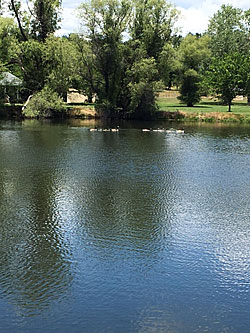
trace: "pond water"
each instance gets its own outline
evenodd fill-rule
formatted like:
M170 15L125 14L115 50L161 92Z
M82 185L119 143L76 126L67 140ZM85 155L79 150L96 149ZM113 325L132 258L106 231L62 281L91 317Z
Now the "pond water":
M56 123L35 121L13 122L1 120L0 125L0 332L61 332L249 332L250 320L250 126L206 125L184 125L185 134L172 134L140 131L141 127L164 126L160 124L121 123L119 133L99 132L89 132L88 127L103 125L90 122L78 121ZM174 127L173 123L164 127Z

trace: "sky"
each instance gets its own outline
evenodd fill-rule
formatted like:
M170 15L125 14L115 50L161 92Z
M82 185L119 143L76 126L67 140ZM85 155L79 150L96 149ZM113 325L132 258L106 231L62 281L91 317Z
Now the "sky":
M181 17L178 21L178 25L181 29L183 35L185 35L189 32L194 33L201 33L205 31L207 27L209 19L215 12L219 10L222 4L230 4L235 7L244 9L245 10L250 8L250 4L249 0L191 0L174 0L176 1L171 1L181 13ZM77 32L79 29L79 22L76 15L75 11L78 6L84 1L81 0L62 0L63 10L63 18L60 31L57 33L60 35L66 35L72 32Z

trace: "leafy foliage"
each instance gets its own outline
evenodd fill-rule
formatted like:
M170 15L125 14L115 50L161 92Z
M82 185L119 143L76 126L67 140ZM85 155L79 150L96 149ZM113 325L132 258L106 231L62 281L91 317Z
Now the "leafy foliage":
M54 113L62 112L65 111L65 105L63 101L58 95L58 94L47 87L44 87L41 91L33 95L33 96L30 100L26 108L24 108L23 113L27 118L44 117L49 117Z
M44 66L46 71L45 82L48 87L59 94L59 96L66 100L67 92L70 87L71 87L73 82L76 75L76 69L78 65L77 60L77 51L74 44L72 44L69 40L65 38L60 38L51 36L46 39L44 44L43 59Z
M18 43L18 29L12 18L10 18L0 17L0 57L1 61L7 64L9 63L14 55L16 47Z
M27 0L26 3L28 10L22 10L22 1L18 0L9 0L9 8L16 19L19 27L20 35L22 41L27 41L32 38L33 39L44 42L49 35L53 33L59 28L61 3L61 0Z
M98 90L98 85L101 80L101 76L96 69L96 57L92 52L90 43L85 39L81 36L77 34L70 34L69 40L73 45L75 52L76 63L77 62L74 73L74 77L72 80L72 84L76 88L84 92L88 97L88 101L92 102L93 97Z
M179 48L179 59L180 63L179 72L180 96L180 100L187 104L187 106L192 106L200 100L201 92L200 88L199 83L201 79L201 75L204 70L208 64L210 53L208 46L209 44L209 38L206 36L199 37L191 35L187 35L182 41Z
M93 65L98 74L100 81L96 89L98 95L99 103L102 104L104 109L110 108L111 113L116 110L121 78L121 54L122 48L121 44L122 38L122 33L126 30L130 15L131 8L128 0L118 1L120 0L91 0L81 5L80 9L80 15L88 37L90 41L91 49L94 56L93 60Z
M23 9L21 0L5 0L16 19L0 17L0 69L9 71L22 79L24 87L22 96L24 100L31 94L35 94L31 101L37 104L33 112L29 106L25 112L39 116L49 114L52 106L48 106L44 99L53 100L57 109L57 98L51 98L52 93L66 100L68 88L80 89L87 96L90 103L95 95L98 110L107 117L129 117L148 118L156 109L156 95L158 90L164 87L170 88L174 85L180 88L180 100L190 106L198 102L202 93L207 92L220 96L224 103L230 106L235 95L240 93L248 96L250 104L250 71L249 67L250 45L249 40L250 10L246 11L224 4L211 19L206 34L179 36L175 26L179 13L172 4L164 0L85 0L79 8L79 15L82 25L82 34L72 34L67 37L57 37L53 35L60 25L62 0L26 0L26 10Z
M198 71L197 72L202 69L207 63L208 62L211 55L211 50L210 52L209 46L210 38L206 35L199 37L189 34L181 41L179 49L179 57L182 67L184 70L191 69Z
M189 69L183 73L182 82L180 89L180 95L179 99L183 102L189 107L192 107L194 104L199 102L200 100L199 84L200 80L198 73L193 69Z
M129 79L129 83L128 85L130 101L129 110L135 114L139 118L146 118L150 116L156 109L155 100L155 89L157 86L157 79L158 73L156 63L154 58L143 58L133 64L132 68L127 72Z
M46 68L43 60L44 50L44 45L40 42L33 40L28 41L20 43L20 48L17 55L17 61L19 62L22 72L24 83L26 89L28 94L41 90L44 87L45 83Z
M148 56L153 58L158 59L163 48L166 43L170 42L174 32L174 26L177 20L178 16L178 12L172 4L167 2L164 0L134 0L133 19L131 25L131 32L132 38L136 40L140 40L144 45Z
M231 109L232 100L239 94L245 94L249 93L250 72L250 58L245 56L237 52L232 54L226 55L222 58L214 58L206 74L204 81L208 86L213 94L219 96L225 104L229 106L229 112Z
M168 42L164 46L160 54L158 64L158 68L160 75L161 78L164 83L165 87L169 88L170 89L174 80L176 79L176 74L178 70L180 67L180 63L178 59L177 52L177 51L173 46L172 44Z
M211 39L211 45L210 45L213 55L220 57L226 54L235 52L235 50L239 51L244 53L249 52L250 48L249 41L249 30L250 24L249 15L249 11L244 12L244 11L238 8L235 8L230 5L222 5L220 10L216 12L210 20L208 27L208 33Z
M32 6L31 15L31 33L34 38L40 41L44 42L49 35L53 33L59 28L61 0L31 0Z

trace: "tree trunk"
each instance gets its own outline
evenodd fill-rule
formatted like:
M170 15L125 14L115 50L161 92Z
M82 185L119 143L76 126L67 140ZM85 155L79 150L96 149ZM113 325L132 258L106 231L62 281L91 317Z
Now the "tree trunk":
M28 40L27 36L26 36L22 26L18 11L15 5L14 0L11 0L12 10L13 8L14 13L18 23L19 29L24 41L27 41Z
M250 107L250 95L248 95L247 98L247 103Z
M228 112L231 112L231 104L232 106L231 102L229 102L228 107Z

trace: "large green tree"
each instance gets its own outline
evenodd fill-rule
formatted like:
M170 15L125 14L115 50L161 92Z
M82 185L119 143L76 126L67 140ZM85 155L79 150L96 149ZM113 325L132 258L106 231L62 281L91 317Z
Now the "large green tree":
M22 5L20 0L9 0L8 4L9 6L9 8L16 20L19 28L20 34L20 41L28 41L29 29L29 16L26 11L23 11L22 9Z
M69 37L70 42L74 44L75 50L75 56L77 59L77 64L75 74L76 74L73 81L74 87L84 92L84 94L88 96L88 101L91 103L95 94L98 90L98 84L102 81L102 77L96 68L96 57L92 50L91 43L82 36L81 35L72 33Z
M245 55L238 52L234 52L219 58L213 58L209 69L206 73L204 83L206 83L210 89L212 93L220 98L228 107L228 111L231 111L232 102L235 97L240 94L249 94L250 84L250 56L246 57Z
M18 44L16 41L16 47L14 56L12 58L12 62L19 67L19 77L21 75L27 92L23 95L33 94L31 93L42 90L44 86L50 78L51 86L54 82L53 75L56 72L51 70L51 63L55 64L58 52L54 52L54 58L52 62L52 56L48 57L48 53L52 50L51 46L52 42L45 46L47 39L59 28L60 16L61 0L26 0L26 10L23 9L21 0L6 0L12 13L16 20L19 30L19 34L17 34ZM65 85L63 80L58 80L58 86L56 90L66 90L61 86ZM57 77L65 76L66 69L64 68ZM54 49L56 49L58 43L54 42L55 46Z
M185 103L189 106L193 106L195 103L199 102L201 95L200 82L202 73L208 65L209 57L210 59L209 41L209 37L205 35L201 37L189 34L181 41L178 54L179 58L179 73L180 95L179 99Z
M39 40L44 42L49 35L53 33L59 28L60 19L61 0L35 0L31 1L30 0L32 7L30 10L31 14L31 33L33 37Z
M99 103L104 111L114 112L117 107L117 102L121 84L122 60L122 41L123 33L126 31L131 11L131 3L127 0L91 0L82 4L79 9L83 27L86 32L86 36L90 42L92 52L94 56L94 67L100 79L98 86L96 87Z
M0 60L4 63L9 66L12 64L12 59L15 55L15 51L17 47L18 43L18 30L17 26L14 22L13 18L1 17L0 18Z
M36 40L29 40L31 41L24 42L20 44L19 54L17 56L17 60L20 67L22 71L23 82L27 92L26 96L35 93L33 92L40 91L44 87L46 75L46 67L44 61L44 45Z
M129 80L128 87L129 93L127 98L131 101L127 109L138 118L146 119L149 118L156 109L155 97L156 99L155 90L157 89L158 81L158 72L156 63L154 58L152 57L150 58L145 58L139 59L135 62L133 64L130 70L127 71L126 74Z
M169 90L171 88L173 83L176 79L176 74L180 66L180 62L178 58L178 53L177 48L176 48L169 42L164 45L162 50L158 59L157 65L161 80L163 81L165 88L166 86Z
M175 33L175 24L178 18L178 12L174 6L171 3L164 0L134 0L133 13L131 25L131 32L132 38L141 41L144 45L146 50L149 57L153 57L157 60L161 53L165 44L170 42L172 38Z
M23 11L22 6L22 1L18 0L9 0L9 8L13 14L17 21L20 32L21 40L26 41L32 38L44 42L49 35L53 33L59 28L60 19L61 4L61 0L27 0L26 3L28 9Z
M141 43L137 40L128 40L123 47L123 70L118 105L121 110L126 113L126 116L144 119L150 117L157 108L156 103L156 92L160 85L157 65L156 61L153 57L149 58L147 56L147 52Z
M245 54L250 51L249 35L250 21L250 15L249 10L244 12L241 8L235 8L230 5L222 5L220 9L213 16L209 21L208 30L208 34L211 38L211 42L210 46L212 51L213 56L218 57L222 57L226 54L230 53L234 53L236 50Z
M166 87L171 87L176 66L176 51L173 45L177 30L175 27L179 14L174 5L167 1L163 0L133 0L133 9L131 18L130 29L131 38L135 41L142 45L146 52L146 57L153 58L155 59L158 72L158 80L162 80Z
M89 0L79 7L86 39L82 38L82 45L86 51L82 58L81 64L89 64L87 72L81 65L84 81L92 93L93 89L97 94L99 103L104 111L109 114L116 110L120 115L121 110L139 115L145 115L156 109L155 98L156 82L162 79L169 83L171 68L175 54L171 43L174 32L174 27L177 17L177 11L172 5L163 0L158 1L154 0L143 1L133 0Z
M43 62L45 70L45 83L49 88L57 93L61 97L66 101L67 95L67 91L72 85L76 77L77 73L78 62L77 55L77 50L74 43L66 38L51 36L46 39L44 44L43 55Z
M246 57L248 57L250 53L250 45L249 41L250 33L250 10L243 11L242 9L234 7L230 5L222 5L219 11L217 11L209 21L208 29L208 33L211 38L211 42L210 47L212 51L212 56L223 58L232 53L239 52ZM248 99L248 104L250 104L250 96L249 92L247 93Z

